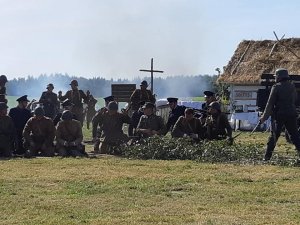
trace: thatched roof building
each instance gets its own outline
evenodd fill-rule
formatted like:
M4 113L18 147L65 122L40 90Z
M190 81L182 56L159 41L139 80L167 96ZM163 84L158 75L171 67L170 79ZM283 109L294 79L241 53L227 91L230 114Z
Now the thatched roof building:
M262 73L273 73L278 68L284 68L288 69L290 74L300 74L300 38L291 38L287 39L283 39L279 41L267 40L259 41L245 40L240 43L234 54L228 64L224 69L224 73L220 75L218 82L231 84L252 85L258 85L260 82L260 77Z

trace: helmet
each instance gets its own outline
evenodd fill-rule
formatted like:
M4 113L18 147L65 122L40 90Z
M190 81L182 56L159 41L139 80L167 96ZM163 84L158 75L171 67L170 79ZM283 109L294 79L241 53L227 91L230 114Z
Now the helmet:
M76 80L72 80L70 84L71 85L79 86L78 85L78 81Z
M274 74L275 78L275 81L278 82L282 80L283 79L288 79L290 78L288 72L288 70L283 68L280 68L275 71L275 76Z
M34 114L37 116L44 116L45 114L44 109L42 107L38 107L34 110Z
M212 101L209 105L209 107L210 107L219 111L221 111L221 107L219 103L215 101L213 103Z
M8 82L7 77L5 75L1 75L0 77L0 81L4 82Z
M64 110L66 111L63 111L61 118L63 120L72 120L73 116L72 112L68 110Z

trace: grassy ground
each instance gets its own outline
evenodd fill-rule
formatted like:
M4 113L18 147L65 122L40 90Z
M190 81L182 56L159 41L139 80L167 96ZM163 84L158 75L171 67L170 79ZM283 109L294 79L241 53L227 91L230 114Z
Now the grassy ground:
M96 159L48 158L2 160L0 164L1 173L0 178L0 224L300 224L300 180L299 167L283 167L268 165L211 164L186 161L133 160L103 155ZM235 141L246 143L264 143L268 134L258 133L249 137L249 133L244 133ZM281 140L276 150L280 155L293 147ZM90 138L90 132L85 129L86 140ZM92 150L89 145L88 151Z

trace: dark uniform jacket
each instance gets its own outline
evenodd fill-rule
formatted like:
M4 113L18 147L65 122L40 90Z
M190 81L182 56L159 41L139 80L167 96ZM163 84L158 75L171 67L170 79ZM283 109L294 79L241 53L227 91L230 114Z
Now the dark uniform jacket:
M152 90L145 89L147 90L136 89L132 94L130 98L130 99L132 110L138 110L140 106L140 102L144 101L146 102L150 102L154 104L156 101L156 100L151 91Z
M131 119L132 120L132 124L133 128L137 128L139 122L142 115L144 115L143 111L139 110L134 112L133 113Z
M182 137L185 135L183 134L189 135L194 134L198 134L198 137L203 137L203 128L199 119L195 118L190 119L192 120L188 120L183 116L181 116L177 121L175 124L173 129L171 133L173 137Z
M67 120L63 121L60 121L57 126L56 131L56 140L59 144L63 145L65 141L68 142L74 142L78 145L82 142L83 138L81 123L79 121L75 120Z
M170 128L174 126L180 116L183 116L185 111L186 107L182 105L183 106L177 105L176 107L169 112L169 115L166 127L167 131L166 129L167 133L170 129Z
M93 119L93 137L97 137L97 130L98 124L101 128L102 132L101 139L105 142L110 143L114 143L125 140L127 138L122 129L123 127L123 123L128 123L128 125L131 121L131 120L129 116L121 113L113 114L115 115L110 115L109 112L97 113L95 117Z
M210 115L207 117L205 125L207 129L207 138L210 139L216 139L225 138L226 136L231 137L232 135L232 129L230 125L227 117L226 114L222 113L219 113L215 115Z
M138 124L137 129L137 133L139 133L139 129L147 129L154 130L160 133L159 134L159 135L163 135L165 132L165 125L163 120L162 117L158 116L154 114L153 114L149 116L145 115L142 115ZM147 135L145 134L143 134L143 137L147 137Z
M21 132L21 134L23 130L25 126L25 125L29 119L30 119L32 115L30 111L31 110L21 108L19 107L14 107L16 108L11 108L9 112L9 115L12 119L14 123L15 129L16 127L17 132Z
M297 94L295 86L289 81L283 81L285 82L281 82L277 83L272 87L266 107L262 117L267 120L274 110L275 114L275 115L290 116L288 115L294 116L297 114L296 111L296 107L295 105L297 97Z
M11 144L14 139L15 133L15 128L12 119L8 116L0 116L0 146L7 146L11 147Z
M43 108L45 112L45 116L51 118L52 120L55 116L57 112L58 107L59 109L59 104L58 100L57 95L56 93L50 92L44 91L46 92L43 92L40 98L39 102L43 104Z

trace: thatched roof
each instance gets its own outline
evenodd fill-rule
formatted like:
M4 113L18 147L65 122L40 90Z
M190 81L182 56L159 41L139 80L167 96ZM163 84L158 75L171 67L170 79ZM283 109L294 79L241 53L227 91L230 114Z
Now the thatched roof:
M260 83L260 77L262 73L274 73L277 68L287 68L290 74L300 74L300 38L291 38L289 39L282 39L276 44L277 41L269 40L260 41L246 40L242 41L239 45L231 59L218 79L218 82L233 84L241 84L254 85ZM273 48L274 44L276 46Z

